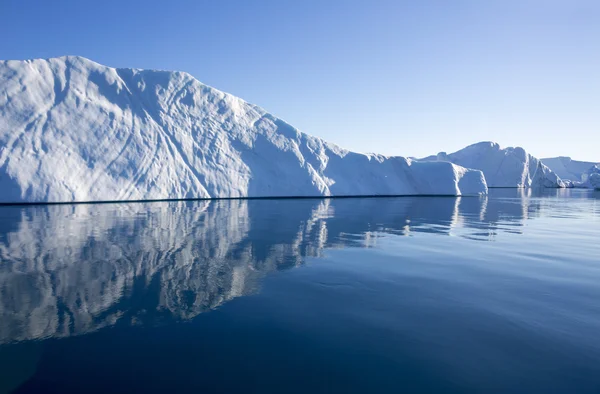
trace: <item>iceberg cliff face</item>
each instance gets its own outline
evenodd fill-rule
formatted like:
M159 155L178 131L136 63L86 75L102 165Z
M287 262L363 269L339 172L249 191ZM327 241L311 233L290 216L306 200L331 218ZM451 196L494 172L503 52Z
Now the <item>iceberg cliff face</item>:
M239 197L378 195L442 194L447 195L482 194L488 191L481 172L463 169L449 163L417 163L404 158L354 153L305 134L259 108L201 83L186 73L109 68L80 57L65 57L46 60L0 62L0 202L62 202Z
M587 188L591 189L600 190L600 164L594 164L589 168L581 174L581 181L568 181L569 187L576 188Z
M583 174L582 179L583 182L578 185L580 187L585 187L597 190L600 190L600 164L596 164L590 168Z
M600 190L600 173L592 173L594 174L590 174L589 179L588 177L587 183L589 186L589 188L592 188L596 190Z
M548 167L562 179L578 182L583 181L583 177L590 168L594 167L597 163L573 160L569 157L558 157L554 158L549 158L541 159L542 163Z
M481 170L485 176L488 187L510 187L517 188L538 187L561 188L566 186L561 179L538 159L530 155L521 147L501 149L497 143L489 142L481 142L469 146L450 155L442 152L435 156L430 156L420 160L425 162L446 161L468 168Z

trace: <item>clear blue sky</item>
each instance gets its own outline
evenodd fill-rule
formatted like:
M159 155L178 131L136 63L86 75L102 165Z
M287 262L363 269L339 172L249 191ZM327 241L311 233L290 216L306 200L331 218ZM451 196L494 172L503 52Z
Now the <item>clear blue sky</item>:
M417 157L456 149L481 140L494 140L505 146L521 145L537 156L570 155L579 159L600 161L600 0L413 0L409 1L305 0L228 0L60 1L0 0L0 59L45 58L69 54L84 56L108 66L179 70L189 72L199 80L258 105L304 131L353 150Z

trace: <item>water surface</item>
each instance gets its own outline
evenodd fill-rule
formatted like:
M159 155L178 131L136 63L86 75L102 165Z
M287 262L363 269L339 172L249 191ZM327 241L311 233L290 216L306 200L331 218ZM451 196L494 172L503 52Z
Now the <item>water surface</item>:
M163 392L224 393L396 393L400 392L487 393L600 393L600 193L582 190L548 190L538 193L510 190L492 190L488 198L413 197L399 198L200 201L196 202L0 207L0 393Z

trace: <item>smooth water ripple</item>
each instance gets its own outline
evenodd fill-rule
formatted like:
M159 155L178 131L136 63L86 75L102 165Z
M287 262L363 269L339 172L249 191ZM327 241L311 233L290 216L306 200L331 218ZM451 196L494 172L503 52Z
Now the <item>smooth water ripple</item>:
M583 190L547 190L540 192L492 189L489 197L450 198L446 197L201 201L193 202L35 206L0 206L0 393L68 392L349 393L447 392L452 393L599 393L600 385L600 193Z

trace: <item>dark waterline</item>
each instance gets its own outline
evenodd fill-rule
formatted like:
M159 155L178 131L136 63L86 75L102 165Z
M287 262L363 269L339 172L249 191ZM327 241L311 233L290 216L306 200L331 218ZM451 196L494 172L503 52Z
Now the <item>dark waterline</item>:
M419 197L436 197L457 198L460 196L452 195L426 194L414 195L406 194L392 195L379 194L375 195L348 195L326 196L274 196L236 197L220 197L198 198L168 198L160 199L120 200L87 201L51 202L0 202L0 207L5 206L32 206L73 205L114 204L163 203L174 202L192 202L215 201L240 200L302 200L306 199L311 200L348 199L388 198L399 198L408 197L412 198ZM480 198L478 196L463 196L468 197Z
M537 392L600 393L600 193L582 190L547 190L543 192L492 189L489 197L431 197L319 199L233 200L158 203L27 206L0 206L0 392L201 392L205 393L406 392Z

